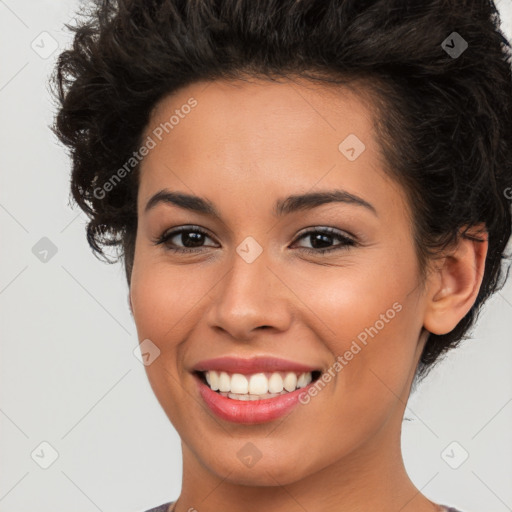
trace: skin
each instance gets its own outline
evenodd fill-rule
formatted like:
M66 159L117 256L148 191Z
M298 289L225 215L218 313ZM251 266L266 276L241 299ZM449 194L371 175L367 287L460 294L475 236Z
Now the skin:
M254 80L197 82L160 101L152 113L144 138L192 97L199 103L143 158L138 196L138 229L129 298L140 341L149 338L162 352L146 369L153 391L181 438L183 451L183 483L175 512L185 512L192 507L200 512L277 510L281 512L313 511L323 512L368 510L414 512L439 511L440 507L423 496L407 476L399 446L402 421L414 374L428 331L439 334L450 332L474 304L480 286L488 244L463 240L438 262L422 288L413 242L411 217L404 190L385 174L368 104L350 90L286 79L279 83ZM298 405L286 417L258 425L240 425L217 418L203 403L190 370L202 359L228 355L243 357L270 355L329 369L338 355L343 355L366 327L372 326L397 302L402 309L343 367L307 405ZM343 188L372 204L378 215L356 204L332 203L278 217L271 212L275 201L288 195ZM145 213L147 200L164 188L200 196L213 202L223 220L162 203ZM199 226L209 233L195 253L179 254L152 242L164 232L185 225ZM322 246L303 233L310 228L329 227L358 241L356 246L345 246L334 236L325 245L344 247L324 254L307 253L303 248L317 249ZM352 132L367 146L357 159L350 162L337 147ZM235 250L250 235L264 250L250 265ZM250 441L261 453L261 458L251 469L240 462L236 453ZM169 244L180 247L191 240L178 235Z

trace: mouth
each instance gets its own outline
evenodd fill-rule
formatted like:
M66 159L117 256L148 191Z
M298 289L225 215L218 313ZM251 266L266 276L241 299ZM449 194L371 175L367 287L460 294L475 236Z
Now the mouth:
M289 371L285 372L263 372L251 374L230 373L226 371L217 371L213 370L201 371L195 370L193 374L198 386L199 394L207 407L219 418L232 423L245 424L257 424L269 422L285 415L300 403L302 395L308 393L309 387L314 385L321 375L321 370L297 373Z
M193 371L197 379L212 391L224 397L232 400L247 401L267 400L294 392L316 382L321 375L321 370L316 370L305 372L280 371L268 372L261 372L249 374L235 373L217 370Z

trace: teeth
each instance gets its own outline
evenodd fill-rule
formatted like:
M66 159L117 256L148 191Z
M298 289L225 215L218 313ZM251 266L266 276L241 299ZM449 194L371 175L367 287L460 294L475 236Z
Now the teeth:
M283 382L284 388L286 390L290 392L293 391L297 388L297 377L295 373L289 372L286 376Z
M271 393L281 393L283 390L284 385L283 384L283 380L280 374L278 373L273 373L270 378L268 382L268 386L270 394Z
M219 372L213 370L204 372L206 380L211 389L231 398L242 400L255 400L265 398L270 398L293 391L298 388L302 388L308 385L312 380L312 372L307 372L299 374L291 372L258 373L247 376L239 373L229 374L225 372Z
M254 374L250 376L249 381L249 393L253 395L262 395L266 394L269 390L269 385L268 380L264 373L257 373L259 374ZM232 393L237 393L236 389L232 388ZM236 374L232 377L234 378Z
M249 384L246 377L241 374L233 374L231 378L230 389L231 393L243 394L247 394L249 391Z
M249 401L260 400L264 399L273 398L287 393L288 392L283 390L281 393L268 393L260 395L252 394L247 394L225 393L220 393L221 395L226 396L233 399L243 401Z
M221 372L218 381L218 387L219 391L224 392L229 392L231 389L231 380L228 374L224 372Z
M305 387L308 383L306 373L305 375L304 373L300 375L297 381L297 387L300 388Z

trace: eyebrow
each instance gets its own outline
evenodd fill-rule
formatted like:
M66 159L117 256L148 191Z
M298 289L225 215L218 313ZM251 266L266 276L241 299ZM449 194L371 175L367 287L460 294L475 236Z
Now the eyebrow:
M373 205L361 198L353 194L343 190L329 190L298 195L292 195L284 199L277 200L273 211L274 215L281 216L298 211L309 210L325 204L336 202L351 204L366 208L378 217L378 213ZM148 201L144 210L145 213L152 209L161 203L169 203L187 210L211 216L216 218L222 220L221 215L210 201L200 197L180 192L172 192L167 189L163 189L152 196Z

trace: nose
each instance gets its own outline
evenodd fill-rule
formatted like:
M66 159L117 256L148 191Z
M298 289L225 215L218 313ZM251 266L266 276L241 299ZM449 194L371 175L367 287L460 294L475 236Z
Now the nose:
M238 255L234 256L233 266L213 289L209 294L212 299L207 315L207 322L210 328L228 333L233 339L240 341L250 341L262 330L286 331L291 323L293 315L289 297L293 295L280 276L278 271L271 268L265 251L255 261L248 263Z

